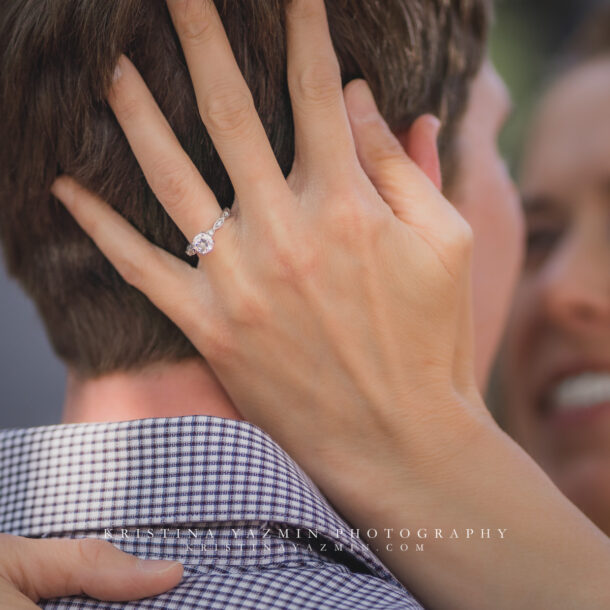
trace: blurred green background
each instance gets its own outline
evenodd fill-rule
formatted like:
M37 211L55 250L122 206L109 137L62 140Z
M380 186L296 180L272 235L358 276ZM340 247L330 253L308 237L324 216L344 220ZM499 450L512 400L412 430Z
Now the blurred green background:
M608 0L497 0L495 4L495 23L492 34L491 51L495 65L509 86L515 103L515 112L501 139L501 148L514 173L517 173L521 145L537 98L542 92L554 58L562 51L572 33L589 10L603 4L609 4Z

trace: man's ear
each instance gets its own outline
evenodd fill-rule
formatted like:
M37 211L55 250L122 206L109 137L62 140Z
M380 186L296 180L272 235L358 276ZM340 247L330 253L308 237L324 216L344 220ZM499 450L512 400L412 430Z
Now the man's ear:
M442 176L438 148L437 143L437 139L441 124L438 118L430 114L420 116L416 119L409 129L396 134L399 141L407 154L420 168L437 187L440 190L442 190Z

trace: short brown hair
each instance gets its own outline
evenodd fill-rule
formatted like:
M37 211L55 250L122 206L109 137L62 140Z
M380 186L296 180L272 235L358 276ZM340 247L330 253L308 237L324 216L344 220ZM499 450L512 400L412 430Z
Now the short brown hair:
M30 0L26 2L3 2L0 11L0 149L0 234L8 270L35 301L56 354L85 377L121 370L133 370L156 361L176 362L199 354L175 325L120 276L49 191L53 180L66 172L112 205L149 239L184 260L185 239L152 194L105 99L119 53L126 53L139 69L183 146L224 207L233 201L232 186L201 123L184 59L164 0L115 0L106 3L87 0ZM445 170L450 171L452 133L466 103L469 84L479 68L484 52L488 18L487 0L334 0L327 2L330 26L345 82L362 76L370 83L384 115L395 131L406 128L418 114L431 111L445 123L440 146ZM284 8L288 0L215 0L281 167L288 173L293 157L293 131L285 71Z

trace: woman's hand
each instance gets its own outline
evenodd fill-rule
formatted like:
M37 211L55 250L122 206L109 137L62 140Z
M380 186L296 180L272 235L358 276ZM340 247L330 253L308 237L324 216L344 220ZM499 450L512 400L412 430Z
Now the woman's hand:
M207 360L245 418L261 426L288 449L327 494L354 498L353 483L342 491L346 466L373 471L400 445L414 465L450 458L488 415L475 388L471 348L470 275L471 229L430 179L405 152L379 114L367 85L361 81L349 84L344 95L322 0L293 0L287 14L288 77L295 124L296 158L288 180L283 177L212 2L168 1L169 7L188 63L202 117L235 187L233 214L214 236L216 247L194 268L150 243L110 207L66 177L59 178L52 189L128 282L142 291L182 329ZM123 56L108 99L154 193L188 239L211 226L221 213L219 204L179 144L135 67ZM437 176L436 119L426 116L415 124L411 140L414 154L426 159L431 177Z
M95 539L30 539L0 533L0 607L21 610L37 608L36 602L43 599L84 594L99 600L119 601L134 600L160 594L177 585L182 577L182 567L178 562L168 561L140 560L119 550L108 542Z

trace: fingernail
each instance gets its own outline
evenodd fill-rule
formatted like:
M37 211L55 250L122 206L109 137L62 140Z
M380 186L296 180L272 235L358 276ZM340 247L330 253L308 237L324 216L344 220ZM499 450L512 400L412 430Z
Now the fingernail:
M181 565L180 562L167 560L157 560L139 559L137 563L138 569L144 572L151 573L155 573L159 574L167 572L172 569L176 567Z
M125 60L125 56L121 54L119 57L114 69L113 76L113 82L114 82L118 81L121 77L123 73L122 64Z
M435 141L438 137L442 124L439 118L434 115L430 114L431 115L426 115L426 119L428 123L430 129L434 135Z
M359 79L350 83L349 102L350 113L353 118L364 121L369 120L374 118L378 118L379 114L372 92L367 82L361 79Z
M122 71L120 65L120 63L117 63L114 70L113 77L113 82L115 82L119 80L122 75Z

